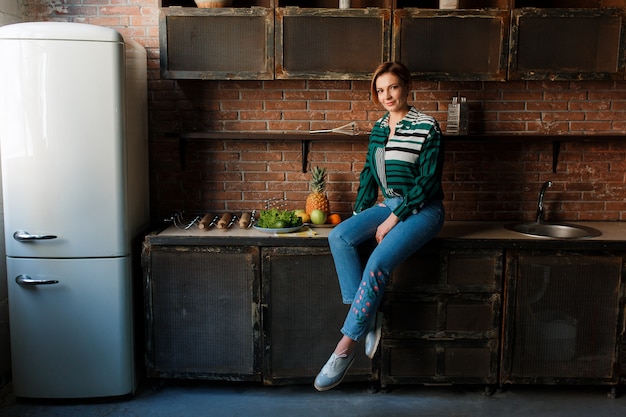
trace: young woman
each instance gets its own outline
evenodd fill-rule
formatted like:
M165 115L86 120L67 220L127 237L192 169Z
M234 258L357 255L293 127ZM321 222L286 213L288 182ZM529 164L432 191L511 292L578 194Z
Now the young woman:
M386 109L386 114L376 122L372 130L365 164L360 176L360 182L353 216L336 226L329 235L329 242L338 275L343 303L351 305L341 331L343 336L313 384L320 391L331 389L341 382L355 357L354 350L357 343L365 336L365 349L368 357L374 357L380 338L380 316L377 312L386 286L395 267L437 235L444 222L443 193L441 185L443 154L440 129L436 120L408 104L411 81L409 70L401 63L385 62L376 69L371 84L372 100ZM358 250L358 245L374 238L377 244L363 268ZM377 203L380 191L383 201Z

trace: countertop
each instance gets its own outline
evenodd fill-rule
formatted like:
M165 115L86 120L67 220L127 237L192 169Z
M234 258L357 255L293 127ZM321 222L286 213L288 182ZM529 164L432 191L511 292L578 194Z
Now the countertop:
M447 221L442 230L431 244L450 247L493 248L546 249L626 250L626 222L566 222L594 228L602 232L601 236L591 238L571 239L561 239L531 236L509 230L504 226L512 222L454 221ZM300 232L287 234L266 233L252 228L240 228L236 224L228 229L218 229L214 226L208 230L201 230L195 225L187 230L177 228L171 225L163 230L149 234L146 238L146 242L153 245L235 245L280 246L290 245L299 246L327 246L328 233L333 229L326 227L304 227Z

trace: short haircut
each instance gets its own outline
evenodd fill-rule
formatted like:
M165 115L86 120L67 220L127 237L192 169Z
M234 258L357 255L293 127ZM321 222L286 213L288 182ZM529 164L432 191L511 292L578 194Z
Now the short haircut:
M378 95L376 89L376 81L379 76L387 73L391 73L397 76L403 82L406 87L410 88L411 82L411 74L408 68L403 64L399 62L382 62L376 69L372 78L371 85L372 101L376 104L380 104L378 99Z

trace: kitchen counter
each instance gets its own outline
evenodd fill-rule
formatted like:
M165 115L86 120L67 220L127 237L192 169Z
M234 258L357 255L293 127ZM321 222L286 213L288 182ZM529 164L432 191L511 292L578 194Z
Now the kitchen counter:
M626 256L626 222L592 222L576 223L601 230L600 237L571 240L528 236L505 229L507 222L448 222L438 236L397 268L382 304L385 318L380 353L373 362L361 352L347 378L356 381L378 381L382 384L536 384L617 384L626 374L624 367L623 322L624 260ZM267 384L310 383L328 354L326 346L333 346L346 311L340 297L328 297L328 293L338 294L336 271L327 238L331 228L313 228L289 235L280 235L234 226L230 229L182 230L170 226L145 238L142 255L146 333L146 372L149 377L260 381ZM550 348L554 342L552 335L526 334L527 325L544 309L577 318L576 339L579 353L564 361L553 361L553 352L534 342L541 336ZM288 352L307 352L296 359ZM415 312L424 317L415 321Z
M615 250L626 249L626 222L566 222L594 228L602 232L601 236L591 238L571 239L561 239L531 236L505 229L505 225L512 222L456 221L448 221L431 244L449 247L470 247L474 248L489 247L528 249L558 249ZM251 228L242 229L235 225L228 229L220 229L213 227L208 230L201 230L196 225L187 230L179 229L172 225L159 232L152 233L149 237L152 244L207 245L238 245L283 246L292 244L298 246L327 246L327 237L332 228L324 227L305 227L301 232L286 234L275 234L267 233Z

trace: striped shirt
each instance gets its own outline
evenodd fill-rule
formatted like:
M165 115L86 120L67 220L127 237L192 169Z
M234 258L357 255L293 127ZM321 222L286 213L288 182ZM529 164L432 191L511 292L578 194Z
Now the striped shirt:
M436 120L432 117L418 111L411 106L408 113L396 126L394 136L389 138L390 130L388 113L376 122L371 132L366 161L360 176L360 180L355 207L357 213L372 206L377 202L379 189L385 198L402 197L404 201L393 211L402 221L412 213L417 212L428 200L443 199L441 180L443 164L443 155L441 131Z

